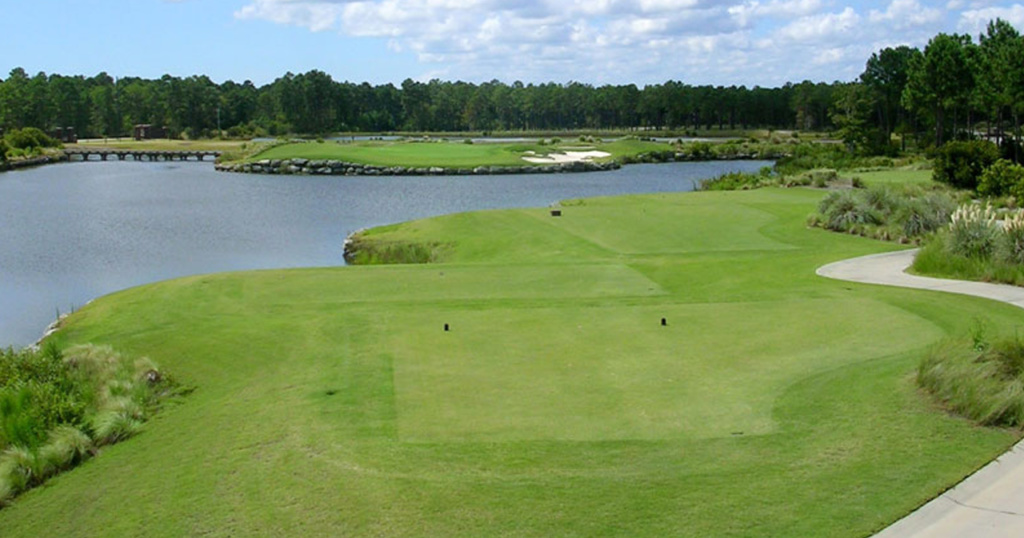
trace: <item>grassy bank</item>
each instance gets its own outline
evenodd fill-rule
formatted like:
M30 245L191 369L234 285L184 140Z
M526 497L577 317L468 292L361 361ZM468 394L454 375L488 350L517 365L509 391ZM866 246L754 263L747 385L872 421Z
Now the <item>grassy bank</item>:
M127 353L150 356L196 390L185 403L157 414L145 433L0 510L4 536L192 535L585 536L864 536L900 517L997 455L1019 438L1016 431L979 428L943 413L913 383L920 353L938 340L965 333L967 320L984 317L993 335L1012 334L1024 317L1019 309L970 297L844 283L816 277L813 270L824 263L896 246L810 228L804 222L823 195L819 190L767 190L600 198L563 203L561 218L537 208L460 214L389 227L367 235L368 240L406 244L447 244L444 263L255 272L192 277L136 288L102 298L72 315L58 338L65 342L111 343Z

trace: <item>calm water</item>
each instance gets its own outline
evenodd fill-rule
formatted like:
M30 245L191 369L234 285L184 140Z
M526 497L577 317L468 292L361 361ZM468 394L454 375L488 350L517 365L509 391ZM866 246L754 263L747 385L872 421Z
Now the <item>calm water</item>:
M289 177L217 173L211 163L86 162L64 164L0 174L0 346L31 344L55 316L105 294L135 285L193 274L248 269L342 265L343 239L356 229L442 214L480 209L545 206L561 199L632 193L689 191L698 180L734 170L754 171L770 163L762 161L635 165L611 172L577 174L434 177Z

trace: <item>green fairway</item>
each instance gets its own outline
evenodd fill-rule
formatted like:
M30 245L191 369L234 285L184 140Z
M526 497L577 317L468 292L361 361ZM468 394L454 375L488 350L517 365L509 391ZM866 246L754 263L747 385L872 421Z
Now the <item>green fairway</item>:
M865 172L843 172L842 177L860 177L867 186L880 185L922 185L924 186L936 184L932 178L932 170L904 169L890 169L884 170Z
M110 344L126 353L149 356L195 392L154 417L143 433L0 509L2 536L250 536L866 536L909 512L1011 446L1020 432L979 428L945 413L915 386L913 375L922 350L948 335L964 335L975 319L985 319L993 336L1015 334L1024 315L1020 309L976 298L831 281L813 273L823 263L899 247L806 227L806 218L824 194L820 190L770 190L668 194L565 201L559 218L540 208L458 214L367 231L368 242L432 242L447 245L443 263L267 271L198 276L130 289L93 302L70 317L58 341Z
M361 164L385 166L465 168L473 168L479 166L528 166L536 164L522 159L528 156L541 156L564 151L601 151L611 154L606 159L635 155L646 152L670 150L669 145L635 140L626 140L609 143L588 144L573 142L563 144L543 145L536 143L483 143L471 144L434 140L430 141L396 141L296 143L277 146L251 157L250 161L301 158L312 160L336 160Z

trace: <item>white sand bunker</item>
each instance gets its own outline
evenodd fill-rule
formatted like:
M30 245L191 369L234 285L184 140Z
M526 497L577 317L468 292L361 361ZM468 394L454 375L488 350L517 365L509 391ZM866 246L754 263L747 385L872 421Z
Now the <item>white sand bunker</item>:
M606 152L593 150L594 151L567 151L560 153L552 153L546 156L525 156L523 158L525 161L538 164L555 164L570 163L590 160L594 158L601 158L610 156L611 154ZM527 152L528 155L532 155L534 152Z

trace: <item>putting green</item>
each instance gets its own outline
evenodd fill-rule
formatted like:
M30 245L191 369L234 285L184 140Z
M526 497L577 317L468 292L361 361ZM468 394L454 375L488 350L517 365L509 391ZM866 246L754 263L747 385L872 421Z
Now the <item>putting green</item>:
M813 274L823 263L898 247L806 227L806 218L822 196L821 191L797 189L639 196L566 201L560 218L540 208L467 213L379 228L366 234L367 241L446 244L446 263L266 271L198 276L133 288L95 301L72 315L56 338L63 343L108 343L127 353L150 356L195 392L159 412L142 434L21 497L0 512L3 536L349 535L354 536L865 536L904 515L1011 446L1020 432L978 428L941 412L913 383L920 351L948 335L963 335L974 319L985 319L993 336L1016 333L1024 313L1014 307L969 297L837 282Z

